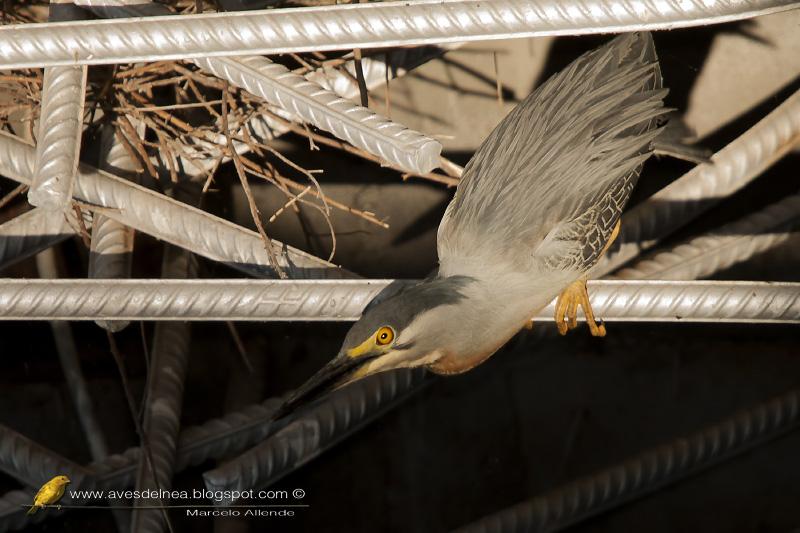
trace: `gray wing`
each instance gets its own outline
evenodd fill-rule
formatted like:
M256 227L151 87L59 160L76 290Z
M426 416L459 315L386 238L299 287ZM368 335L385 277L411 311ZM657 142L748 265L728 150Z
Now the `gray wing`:
M651 143L658 132L655 118L664 113L662 81L652 38L648 32L621 35L603 46L582 56L548 80L504 118L479 148L464 170L463 177L440 225L437 238L441 272L447 275L465 273L461 265L504 260L510 268L529 270L532 260L548 268L587 270L596 261L636 183L641 166L651 153Z

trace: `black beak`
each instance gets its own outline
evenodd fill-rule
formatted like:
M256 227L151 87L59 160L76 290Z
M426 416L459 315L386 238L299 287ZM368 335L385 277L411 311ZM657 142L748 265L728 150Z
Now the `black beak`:
M291 393L273 416L273 419L279 419L293 412L299 407L312 401L348 382L349 377L370 358L366 357L354 358L343 355L338 355L315 374L301 386Z

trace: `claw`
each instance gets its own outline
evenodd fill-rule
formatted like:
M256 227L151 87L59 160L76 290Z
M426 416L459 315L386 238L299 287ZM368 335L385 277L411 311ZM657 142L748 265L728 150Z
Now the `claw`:
M577 327L577 310L579 306L583 309L592 336L602 337L606 335L606 329L602 321L598 324L594 316L589 300L585 279L581 279L574 282L562 291L558 298L556 305L555 316L556 324L561 335L565 335L569 330Z

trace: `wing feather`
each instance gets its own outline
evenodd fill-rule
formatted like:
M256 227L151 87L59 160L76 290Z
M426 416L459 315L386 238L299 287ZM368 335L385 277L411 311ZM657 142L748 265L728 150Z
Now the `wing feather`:
M466 167L462 179L439 227L438 248L441 272L446 275L467 274L487 261L505 261L513 270L524 271L537 261L548 263L552 267L559 263L579 269L596 258L586 248L609 234L636 181L641 165L651 153L651 142L658 133L656 118L665 112L661 75L652 39L648 32L620 35L605 45L578 58L562 71L549 79L505 117L478 149Z

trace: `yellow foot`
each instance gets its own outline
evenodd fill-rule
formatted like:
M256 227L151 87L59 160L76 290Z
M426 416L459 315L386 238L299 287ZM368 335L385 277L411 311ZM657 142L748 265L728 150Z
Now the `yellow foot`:
M561 335L565 335L570 329L577 327L577 312L578 306L582 307L591 333L594 336L602 337L606 335L606 331L605 326L601 323L597 325L589 300L585 279L579 279L564 289L559 296L556 304L555 315L556 324Z

